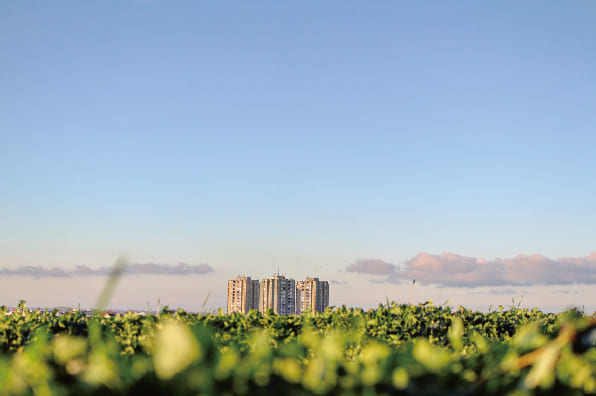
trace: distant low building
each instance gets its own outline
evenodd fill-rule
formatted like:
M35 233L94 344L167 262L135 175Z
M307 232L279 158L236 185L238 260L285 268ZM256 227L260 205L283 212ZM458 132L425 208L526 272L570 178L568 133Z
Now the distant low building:
M102 312L99 315L101 316L99 317L108 318L114 317L119 314L118 313L114 311L110 310Z

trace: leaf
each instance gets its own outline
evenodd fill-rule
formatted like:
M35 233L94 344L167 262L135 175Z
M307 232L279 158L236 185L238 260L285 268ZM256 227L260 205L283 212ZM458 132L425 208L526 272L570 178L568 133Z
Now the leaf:
M156 337L155 351L153 357L154 366L157 376L162 379L169 379L186 368L196 359L200 357L200 345L194 337L189 327L177 321L166 321L158 331Z
M560 352L560 347L556 344L552 344L545 348L541 358L533 365L531 370L526 377L524 381L525 388L533 389L539 386L544 388L548 388L554 383L555 373L554 369Z

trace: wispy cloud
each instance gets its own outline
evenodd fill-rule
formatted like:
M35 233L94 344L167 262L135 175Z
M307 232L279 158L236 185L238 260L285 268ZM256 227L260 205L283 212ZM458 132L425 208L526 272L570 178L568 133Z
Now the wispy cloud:
M559 294L572 295L576 295L581 293L577 290L556 290L552 292L555 294Z
M96 269L83 265L79 265L72 269L56 268L58 267L48 268L37 266L22 266L15 269L0 269L0 276L30 276L37 279L42 278L53 278L83 276L104 276L110 274L112 267L101 267ZM175 275L193 275L204 274L215 271L209 264L203 264L192 265L184 263L180 263L175 265L169 264L143 263L132 263L127 266L125 273L133 275L144 274Z
M387 275L395 273L396 267L392 264L384 261L380 259L356 259L352 264L347 267L345 271L348 272L377 275Z
M493 288L487 288L489 289L481 288L471 291L468 293L479 295L502 295L519 296L523 296L531 294L528 290L518 290L508 287L495 287Z
M567 257L552 259L542 255L519 255L513 258L488 260L449 253L445 253L438 255L425 253L421 253L399 266L377 259L360 259L346 267L346 272L356 272L375 275L387 275L381 282L398 283L414 279L427 284L433 284L443 287L515 286L536 285L596 284L596 251L585 257Z

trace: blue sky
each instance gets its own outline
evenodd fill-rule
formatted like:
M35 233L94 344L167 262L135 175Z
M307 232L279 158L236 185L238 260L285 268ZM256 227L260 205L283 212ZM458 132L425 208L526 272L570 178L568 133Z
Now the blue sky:
M559 257L588 258L587 273L596 273L590 254L596 250L595 170L596 127L596 6L594 2L385 2L217 3L211 2L124 1L39 3L24 1L3 4L0 14L0 218L0 304L13 305L22 297L35 305L93 303L99 286L78 290L72 277L40 277L6 275L24 266L70 269L78 265L98 268L110 265L122 253L135 263L210 265L213 272L183 276L150 274L126 278L115 297L122 306L143 306L159 297L193 310L209 292L213 307L225 304L225 281L242 272L260 279L278 269L297 280L312 274L339 282L331 287L331 303L372 306L386 299L409 300L409 286L385 281L370 267L358 267L358 274L346 270L361 260L376 260L403 269L419 255L449 253L486 260L488 266L524 254L544 255L563 269L571 262ZM595 295L581 278L574 279L575 295L565 286L525 283L458 288L428 280L419 284L419 298L452 299L458 304L482 308L515 298L548 309L593 303ZM102 281L76 278L78 282L100 285ZM454 260L440 268L448 274Z

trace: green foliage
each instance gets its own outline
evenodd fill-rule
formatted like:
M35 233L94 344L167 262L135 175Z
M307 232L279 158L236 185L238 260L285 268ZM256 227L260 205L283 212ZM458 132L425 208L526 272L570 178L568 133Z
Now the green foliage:
M557 315L513 307L485 313L428 304L415 306L390 303L366 311L341 307L318 313L284 316L253 311L247 314L190 314L181 310L172 312L164 308L159 315L142 316L132 313L105 318L98 314L89 318L77 311L58 316L56 312L29 312L23 301L10 317L5 307L0 308L0 395L119 395L126 394L233 395L261 395L280 394L295 395L494 394L577 394L596 393L596 352L592 335L596 322L577 311Z

